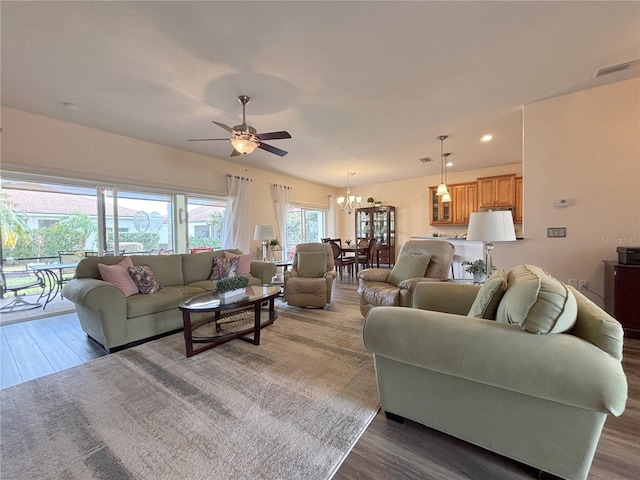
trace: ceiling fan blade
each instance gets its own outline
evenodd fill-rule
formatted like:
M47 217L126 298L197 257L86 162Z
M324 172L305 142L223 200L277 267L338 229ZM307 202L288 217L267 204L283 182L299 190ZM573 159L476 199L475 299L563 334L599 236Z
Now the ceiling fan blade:
M288 132L284 131L279 131L277 132L261 133L257 134L258 139L263 140L283 139L287 139L291 138L291 136Z
M285 151L267 144L261 142L260 144L259 142L258 148L260 148L269 152L277 155L281 157L285 156L288 152Z
M239 156L242 154L239 152L234 148L230 156L232 157Z
M228 132L232 134L233 134L233 129L230 127L224 124L214 121L211 122L222 128Z
M228 141L231 139L225 138L207 138L203 139L190 139L187 141L219 141L223 140Z

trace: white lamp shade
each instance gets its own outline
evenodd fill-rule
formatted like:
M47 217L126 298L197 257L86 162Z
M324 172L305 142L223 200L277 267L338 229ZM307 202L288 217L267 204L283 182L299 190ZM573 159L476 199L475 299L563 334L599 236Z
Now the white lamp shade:
M274 239L275 235L273 227L270 225L263 224L259 224L255 226L254 235L254 240L267 240Z
M471 213L467 235L467 240L494 242L501 241L515 241L516 239L513 218L511 211L488 211L486 212L477 212Z

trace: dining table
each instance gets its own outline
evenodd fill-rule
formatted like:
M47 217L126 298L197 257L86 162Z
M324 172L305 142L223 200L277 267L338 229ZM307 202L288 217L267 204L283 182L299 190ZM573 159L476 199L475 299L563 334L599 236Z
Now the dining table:
M355 257L355 273L357 277L357 274L359 265L358 258L359 255L367 255L368 246L349 245L341 247L341 254L347 258L351 256Z
M75 269L79 262L66 262L64 263L47 263L29 264L28 268L33 271L36 276L45 285L46 293L42 294L45 300L43 307L43 311L46 307L59 293L61 296L62 284L62 274L64 269Z

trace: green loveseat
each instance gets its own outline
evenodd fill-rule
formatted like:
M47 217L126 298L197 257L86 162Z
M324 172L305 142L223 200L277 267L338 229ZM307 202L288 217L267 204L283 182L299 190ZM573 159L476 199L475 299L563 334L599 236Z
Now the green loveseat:
M119 256L89 257L82 260L78 265L74 279L63 285L63 296L74 303L81 326L87 335L102 346L109 353L166 333L181 329L183 325L182 314L178 307L179 303L193 296L213 289L213 282L209 279L214 259L224 256L224 250L194 254L134 256L130 257L135 266L148 265L164 287L153 294L137 294L126 297L119 288L102 280L98 267L99 263L113 265L118 263L125 257ZM276 272L275 264L269 262L251 261L250 285L269 284ZM230 249L230 253L241 254L240 250Z
M620 324L578 291L559 282L560 287L572 302L556 304L558 313L573 310L574 322L566 333L533 334L514 323L503 323L510 308L522 308L525 303L521 295L506 296L519 279L509 274L507 291L501 299L494 320L467 316L480 290L479 286L449 282L417 284L412 308L380 307L373 308L364 321L364 339L367 349L373 352L381 404L389 418L400 420L407 418L563 478L584 480L587 476L607 414L618 416L624 411L627 395L627 381L621 365L623 334ZM549 308L547 297L540 305L524 307L525 315L538 308L538 313ZM545 290L535 279L530 279L531 292Z

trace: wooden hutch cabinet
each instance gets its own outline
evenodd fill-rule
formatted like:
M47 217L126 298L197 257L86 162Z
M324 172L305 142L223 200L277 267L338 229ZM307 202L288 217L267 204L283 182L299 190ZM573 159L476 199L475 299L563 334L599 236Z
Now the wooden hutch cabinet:
M373 206L375 207L358 208L355 212L355 232L358 239L364 238L368 239L377 238L377 263L393 266L395 263L395 206Z

